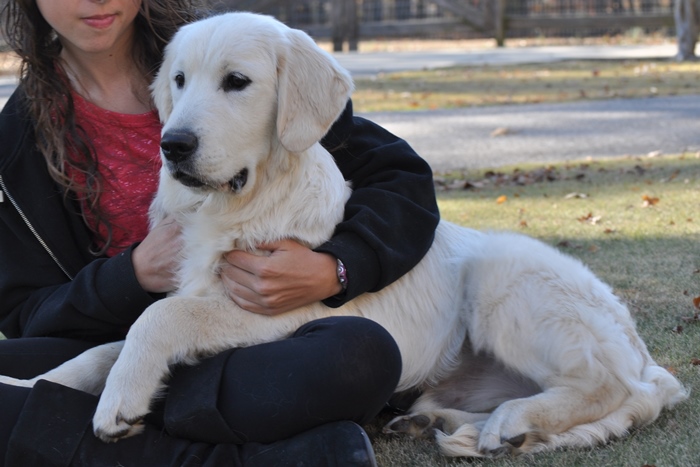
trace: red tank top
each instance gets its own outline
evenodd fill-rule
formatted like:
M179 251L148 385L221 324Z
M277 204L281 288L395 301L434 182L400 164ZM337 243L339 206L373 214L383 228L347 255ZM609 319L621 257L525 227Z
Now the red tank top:
M159 152L161 125L156 111L140 114L124 114L105 110L87 101L73 92L76 112L76 123L83 128L96 151L100 174L103 180L103 191L99 200L100 208L107 216L112 226L112 240L106 254L111 257L135 242L143 240L148 232L148 209L156 191L161 163ZM98 247L102 248L108 233L103 225L96 226L96 220L88 217L87 221L91 227L99 232L96 241ZM85 177L81 174L76 174L76 181L84 185Z

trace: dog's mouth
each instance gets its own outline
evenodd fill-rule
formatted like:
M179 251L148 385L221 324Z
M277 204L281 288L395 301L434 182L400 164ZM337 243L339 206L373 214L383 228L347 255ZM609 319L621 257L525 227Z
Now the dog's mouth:
M231 192L235 194L239 193L244 187L248 180L249 171L247 167L240 171L230 180L222 184L216 184L198 177L180 169L177 168L173 171L171 171L172 176L180 183L190 188L208 190L212 190L220 192Z

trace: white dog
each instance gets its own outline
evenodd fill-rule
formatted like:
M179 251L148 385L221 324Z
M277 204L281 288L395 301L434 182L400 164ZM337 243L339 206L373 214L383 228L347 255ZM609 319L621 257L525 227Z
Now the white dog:
M182 225L185 242L178 291L148 308L132 327L125 342L98 347L32 381L2 380L30 387L40 377L102 395L93 421L96 434L108 442L136 433L171 364L196 361L199 356L285 338L307 321L330 315L360 315L379 322L394 336L403 357L403 370L397 390L420 387L424 392L408 416L393 420L385 430L419 435L435 433L444 453L458 456L490 456L572 446L587 446L623 435L630 427L652 422L664 407L669 407L688 397L682 386L668 371L656 365L637 333L627 308L582 264L533 239L510 233L484 233L441 222L427 257L403 278L377 293L367 294L336 310L317 303L273 318L243 311L226 297L216 271L224 253L234 248L253 251L261 243L292 237L313 248L329 238L342 215L350 190L327 152L318 143L344 108L353 88L349 74L302 32L293 30L266 16L232 12L183 27L168 47L164 62L152 89L163 123L163 165L159 189L151 210L154 223L172 213Z

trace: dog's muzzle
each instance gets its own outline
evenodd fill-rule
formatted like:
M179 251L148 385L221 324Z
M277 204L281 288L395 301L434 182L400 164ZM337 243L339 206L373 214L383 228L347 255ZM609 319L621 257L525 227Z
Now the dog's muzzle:
M161 149L171 175L180 183L191 188L212 189L217 191L239 193L247 183L249 174L248 168L243 168L228 182L220 184L209 181L204 177L198 175L194 169L191 158L195 153L199 145L197 136L189 131L174 130L166 132L161 139Z

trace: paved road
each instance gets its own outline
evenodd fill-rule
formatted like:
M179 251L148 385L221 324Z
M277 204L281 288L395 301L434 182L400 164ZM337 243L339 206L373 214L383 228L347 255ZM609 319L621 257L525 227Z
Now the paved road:
M700 100L700 96L594 101L554 104L517 105L467 109L402 113L375 113L365 115L406 140L437 170L460 168L481 168L526 162L544 162L593 157L611 157L625 155L641 155L656 151L671 153L700 150ZM630 59L673 58L677 50L675 44L660 45L598 46L559 46L492 49L488 50L357 54L337 54L336 59L357 77L369 77L384 72L465 65L542 63L568 59ZM509 134L492 138L492 131L507 127Z
M700 96L657 98L511 106L403 113L374 113L367 116L408 141L437 170L492 167L529 161L549 161L596 157L645 154L659 150L666 153L700 150ZM546 62L574 58L672 58L676 51L674 44L649 46L569 46L513 48L466 51L448 51L413 53L354 53L336 54L337 59L356 76L374 75L383 71L442 67L460 64L489 64ZM13 79L0 79L0 107L14 88ZM510 134L492 138L491 133L498 128L509 128Z
M644 155L654 151L669 153L700 150L700 100L700 96L662 97L641 99L592 101L555 104L511 105L443 111L421 111L406 113L372 113L364 115L405 139L438 171L459 168L487 168L525 162L547 162L594 157L610 157L626 155ZM501 136L490 136L497 128L507 128L508 132Z
M356 77L371 77L383 72L390 72L408 70L431 69L461 65L491 65L537 63L543 63L571 59L632 59L673 58L678 50L675 44L661 44L659 45L618 45L572 46L517 47L509 48L466 50L451 50L416 52L341 53L335 54L337 60Z

